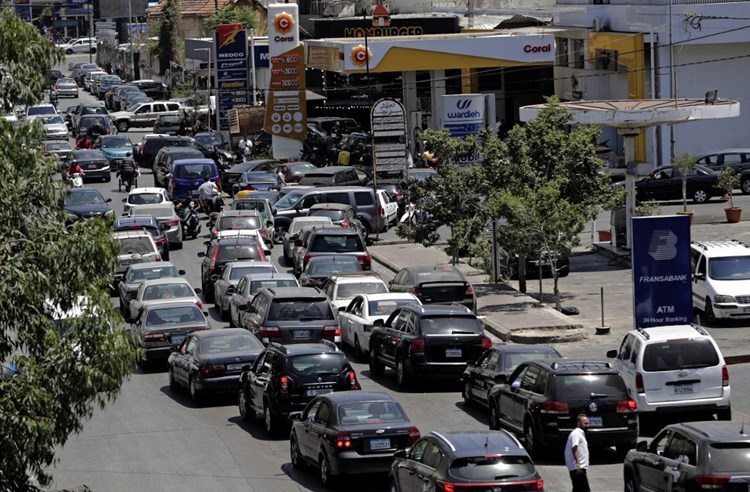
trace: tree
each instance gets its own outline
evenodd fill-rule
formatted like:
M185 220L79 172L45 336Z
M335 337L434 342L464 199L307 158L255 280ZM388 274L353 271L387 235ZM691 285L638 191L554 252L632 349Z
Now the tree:
M217 25L224 24L234 24L238 23L243 24L244 28L248 30L252 28L256 30L256 35L260 35L265 33L265 29L260 22L258 14L251 8L243 6L238 6L231 3L219 10L214 14L206 18L203 23L207 31L215 31Z
M158 27L159 51L158 49L159 61L160 75L164 75L167 69L174 63L180 63L183 57L183 53L180 49L182 41L182 17L180 4L180 0L166 0Z
M674 156L671 164L674 170L678 173L681 178L682 201L683 205L683 212L687 212L687 180L691 170L694 168L697 162L697 155L686 153L681 153Z
M65 443L71 433L81 431L84 420L92 415L94 403L101 406L116 396L135 361L135 353L124 332L109 328L118 322L107 293L116 265L117 246L112 239L109 220L90 220L68 225L61 205L65 195L62 186L51 178L59 168L59 163L39 150L43 132L40 123L25 123L15 128L0 118L0 191L7 206L0 207L0 221L3 225L3 234L0 238L0 301L0 365L0 421L0 490L29 490L32 476L43 486L49 485L51 477L45 470L54 462L54 450ZM11 111L14 103L30 105L40 102L48 86L47 75L53 64L63 61L64 55L41 37L35 28L18 19L9 8L0 11L0 64L8 73L0 83L0 103L4 112ZM81 295L87 299L83 317L69 319L63 327L56 324L51 311L71 311ZM11 376L6 374L5 366L14 364L18 372Z

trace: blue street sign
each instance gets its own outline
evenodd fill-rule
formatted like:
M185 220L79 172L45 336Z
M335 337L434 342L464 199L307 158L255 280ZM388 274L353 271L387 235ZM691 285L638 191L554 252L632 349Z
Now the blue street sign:
M692 278L690 252L690 220L688 216L655 216L653 217L634 217L631 222L633 242L632 251L632 268L634 315L636 327L649 327L692 323Z

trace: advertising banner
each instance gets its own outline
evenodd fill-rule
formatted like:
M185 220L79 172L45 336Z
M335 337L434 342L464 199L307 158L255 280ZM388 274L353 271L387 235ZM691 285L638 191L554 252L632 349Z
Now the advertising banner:
M396 170L407 170L408 164L406 139L407 131L406 113L404 107L399 101L389 98L383 98L374 103L371 110L371 124L374 146L374 162L373 171Z
M229 131L228 111L235 106L249 104L248 63L248 50L247 35L242 24L223 24L217 26L215 37L216 54L215 77L217 87L219 119L219 129L223 131Z
M459 95L443 95L443 128L449 131L451 137L465 138L470 135L477 135L485 125L485 103L484 95L480 94L463 94Z
M632 268L634 317L636 327L649 327L692 323L692 278L690 252L690 219L686 216L655 216L653 217L633 217L632 222Z

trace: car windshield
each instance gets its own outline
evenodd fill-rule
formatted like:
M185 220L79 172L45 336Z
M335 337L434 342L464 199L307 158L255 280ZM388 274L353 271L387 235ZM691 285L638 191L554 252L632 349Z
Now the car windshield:
M260 217L254 216L239 217L235 216L227 216L225 217L220 217L217 223L217 228L219 231L232 230L257 230L262 228L262 222Z
M711 451L710 450L711 462L710 467L713 471L720 472L733 472L744 471L750 469L750 442L720 442L709 444Z
M130 112L131 113L135 112L135 111L141 103L142 102L136 102L126 109L126 112Z
M79 131L87 128L95 124L101 125L106 128L108 126L106 117L82 117L79 121Z
M405 305L417 303L414 299L389 299L385 300L369 301L368 306L370 316L388 316L396 309Z
M214 145L223 145L223 140L220 134L213 134L196 134L194 138L196 141L205 147L209 148L213 148Z
M195 322L205 323L205 318L200 310L197 306L179 306L181 307L161 308L150 310L147 319L147 325L158 325L182 323L197 323Z
M471 333L482 334L482 329L477 319L472 316L432 316L428 317L422 317L421 322L422 332L427 335L436 334L450 334L459 332L464 333Z
M488 456L482 456L459 458L452 462L449 469L450 476L459 480L476 481L495 481L508 480L535 475L536 471L534 466L528 456L520 455L491 455L488 450ZM499 485L498 489L505 489Z
M214 170L214 166L209 164L188 164L176 166L175 177L181 179L199 179L205 176L211 177L215 176Z
M315 209L309 211L308 216L321 216L330 218L333 221L342 221L345 219L346 215L345 211L341 210L329 209Z
M102 139L102 148L110 148L131 147L133 146L132 142L129 138L124 136L111 136Z
M385 422L392 423L407 422L408 420L406 416L398 404L392 401L365 401L361 402L346 403L339 405L337 410L338 420L341 425L353 425L380 424Z
M250 260L260 260L261 258L259 248L259 244L255 243L251 243L247 244L229 244L220 246L218 251L217 260L222 261L234 261L243 259Z
M306 192L301 190L295 190L289 192L281 199L275 203L276 208L283 209L288 209L300 199Z
M120 255L126 255L150 253L154 252L151 241L145 237L137 237L129 238L119 238L120 248Z
M619 374L567 374L555 376L556 394L563 396L567 401L576 400L591 401L592 393L601 394L627 400L628 396L627 389L623 380Z
M270 312L268 316L268 320L288 321L303 320L305 319L318 320L334 319L334 315L327 299L315 298L298 298L294 299L274 299L271 305Z
M164 284L149 286L144 289L143 300L158 300L178 298L195 297L192 288L188 285L184 283L176 283L172 284Z
M386 286L381 282L360 282L358 283L354 283L340 284L336 292L336 297L340 299L349 299L360 294L371 294L384 293L388 292Z
M270 262L265 264L261 264L249 266L232 267L230 274L230 280L238 280L245 275L257 273L263 273L276 272L275 268Z
M56 114L56 109L52 106L39 106L35 107L29 107L27 115L32 116L46 114Z
M361 266L355 257L335 256L329 257L318 257L310 261L306 269L306 273L313 275L320 276L324 275L329 276L335 272L343 273L350 272L357 272L362 270Z
M136 194L130 194L127 200L128 204L134 205L151 204L161 203L165 199L161 193L138 193Z
M64 124L64 121L60 116L56 115L50 115L48 116L41 116L40 118L43 122L43 124Z
M101 114L103 115L108 114L107 109L103 106L87 106L89 107L84 107L82 110L81 115L97 114Z
M434 270L416 272L417 283L432 282L463 282L464 280L456 269L436 267Z
M65 206L91 204L103 204L105 201L101 194L95 190L80 190L76 191L72 191L66 195L65 202Z
M348 367L347 361L343 353L338 352L336 353L310 354L300 355L288 358L287 363L287 369L292 373L300 376L324 373L329 373L338 374Z
M204 338L201 342L200 347L201 353L206 354L216 354L256 350L261 350L265 347L256 337L249 334L244 334L216 335Z
M293 279L272 279L270 280L266 280L252 281L250 288L250 294L255 295L261 290L265 288L290 287L298 287L299 285L297 281Z
M718 365L719 357L710 339L706 338L696 340L686 339L670 340L662 342L646 344L643 358L643 367L644 371L652 372L669 371L691 368L712 367Z
M511 372L522 363L531 360L538 360L554 358L558 358L561 356L553 352L546 352L542 353L538 352L514 352L505 354L504 371Z
M359 235L349 234L344 235L330 234L319 234L315 236L313 244L311 246L310 251L319 252L328 252L332 253L349 252L361 252L365 251L364 245Z
M715 280L746 280L750 279L750 256L735 256L733 257L723 257L713 258L709 260L709 277Z
M148 280L152 280L164 278L173 278L178 276L178 271L174 266L170 265L171 266L165 266L145 268L131 269L125 280L126 283L136 283Z

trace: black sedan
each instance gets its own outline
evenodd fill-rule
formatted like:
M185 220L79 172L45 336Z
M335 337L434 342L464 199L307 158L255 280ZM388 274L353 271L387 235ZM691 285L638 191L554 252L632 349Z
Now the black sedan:
M189 389L191 399L196 402L200 401L205 394L210 392L227 393L235 393L237 389L242 368L253 363L264 348L263 344L251 333L242 328L226 328L221 330L193 331L169 357L169 385L173 392L184 386Z
M103 152L98 149L87 149L85 150L74 150L71 158L79 164L85 173L83 177L84 181L94 179L100 179L106 182L111 181L111 169L109 161Z
M109 115L101 114L88 114L81 117L78 122L78 126L73 129L74 136L78 137L87 135L89 129L96 125L100 125L104 132L99 134L107 135L114 134L115 132L114 126Z
M474 402L478 402L484 406L488 406L488 397L490 389L497 383L505 383L508 377L518 365L528 360L558 358L562 357L558 351L551 347L543 345L513 345L499 344L485 351L478 360L468 362L467 367L461 378L463 385L462 395L465 403L469 405Z
M658 167L649 176L641 179L635 183L637 201L642 202L651 200L664 201L682 200L682 178L681 172L670 165ZM717 187L718 173L703 165L696 165L687 171L686 198L696 203L703 203L709 201L712 196L722 196L725 192Z
M362 271L362 267L355 256L339 255L324 255L311 258L299 278L301 287L321 287L324 281L336 273L341 273L358 272Z
M400 404L387 394L378 392L348 391L330 393L316 397L300 412L294 412L289 417L293 422L290 438L290 454L292 465L299 469L306 465L313 466L319 470L319 476L323 486L329 486L339 475L362 473L382 473L388 471L393 461L394 453L414 444L420 437L420 432L409 420Z
M85 219L112 216L113 212L108 203L111 202L111 198L105 199L98 190L91 188L76 188L66 191L64 199L64 209L66 213L68 221L75 221L81 219Z

